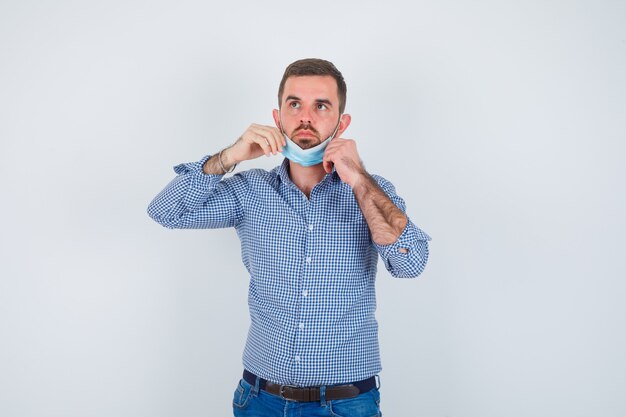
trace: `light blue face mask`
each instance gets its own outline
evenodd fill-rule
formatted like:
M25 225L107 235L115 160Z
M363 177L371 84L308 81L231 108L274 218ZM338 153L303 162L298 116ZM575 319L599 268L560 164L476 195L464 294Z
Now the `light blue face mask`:
M282 120L281 123L281 128L287 144L283 148L282 154L289 160L305 167L313 166L322 162L326 148L331 140L333 139L337 132L339 127L339 121L332 135L319 144L311 148L303 149L288 137L282 128Z

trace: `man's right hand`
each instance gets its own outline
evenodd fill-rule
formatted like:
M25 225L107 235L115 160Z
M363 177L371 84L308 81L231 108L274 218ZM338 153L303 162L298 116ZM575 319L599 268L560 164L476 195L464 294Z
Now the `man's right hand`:
M232 146L224 150L222 155L227 154L228 158L234 163L238 163L243 161L255 159L264 154L267 156L274 155L282 151L282 147L286 145L285 140L280 130L275 127L261 125L255 124L251 124L248 128Z
M285 139L280 130L275 127L255 124L251 124L248 128L233 145L223 150L221 154L221 165L219 159L219 154L217 153L207 160L203 167L204 174L223 174L225 169L227 171L234 165L243 161L255 159L265 154L266 156L275 155L282 150L286 143Z

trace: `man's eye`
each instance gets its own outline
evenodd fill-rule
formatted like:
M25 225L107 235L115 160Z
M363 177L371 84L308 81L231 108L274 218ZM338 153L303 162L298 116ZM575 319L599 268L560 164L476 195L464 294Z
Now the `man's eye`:
M300 108L300 103L296 102L291 102L290 105L290 107L296 109Z
M327 108L328 107L324 104L321 104L321 103L317 105L317 109L320 110L326 110Z

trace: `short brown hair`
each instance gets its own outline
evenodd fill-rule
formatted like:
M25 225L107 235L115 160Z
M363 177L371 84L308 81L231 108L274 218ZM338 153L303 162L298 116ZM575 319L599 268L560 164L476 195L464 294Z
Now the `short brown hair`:
M285 82L288 78L294 76L313 76L317 75L324 76L331 76L336 80L339 103L339 110L342 115L345 109L347 91L347 87L342 74L331 62L325 60L314 58L308 58L296 61L292 63L286 68L279 86L278 95L278 103L280 109Z

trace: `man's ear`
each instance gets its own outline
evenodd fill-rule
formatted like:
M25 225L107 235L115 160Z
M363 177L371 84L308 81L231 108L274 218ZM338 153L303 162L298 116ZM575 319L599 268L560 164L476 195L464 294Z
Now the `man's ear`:
M279 110L275 109L273 109L272 114L274 120L277 128L282 131L281 125L280 123Z
M351 115L349 114L343 114L340 119L339 126L336 136L337 137L341 137L341 136L346 129L347 131L347 129L351 122Z

